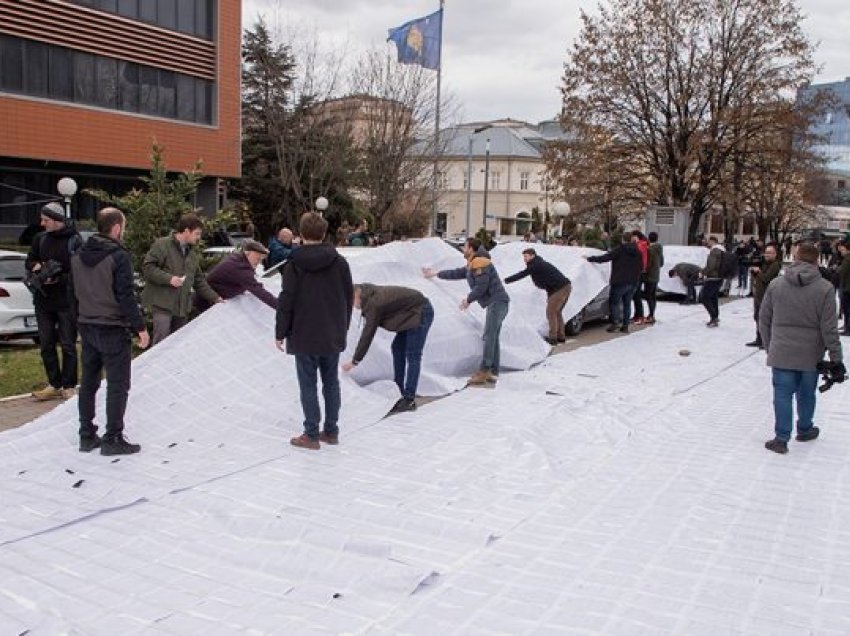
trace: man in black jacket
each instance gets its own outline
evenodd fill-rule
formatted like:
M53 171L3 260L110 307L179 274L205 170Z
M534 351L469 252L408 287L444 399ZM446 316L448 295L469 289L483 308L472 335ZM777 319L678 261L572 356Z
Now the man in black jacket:
M609 302L610 306L611 324L607 329L608 333L618 330L624 333L628 332L632 300L636 288L639 283L643 267L642 257L635 243L631 242L631 236L628 232L622 235L622 242L620 246L601 256L586 257L587 261L596 263L611 262Z
M99 212L97 220L98 233L90 238L79 252L72 258L73 288L82 340L82 378L79 395L80 439L79 451L88 452L100 446L102 455L123 455L140 452L140 445L129 443L123 436L124 418L130 385L132 332L138 335L140 348L146 348L151 341L134 295L132 262L130 254L121 242L125 225L125 216L115 208L105 208ZM106 432L102 439L98 437L94 423L96 394L104 371L107 379L106 414Z
M69 287L70 265L71 256L82 245L82 241L72 221L66 218L62 205L50 202L41 209L41 224L45 231L35 237L25 263L26 269L43 279L32 295L38 326L41 356L49 384L46 388L32 392L32 396L37 400L64 399L74 395L77 382L78 359L76 346L77 336L76 320L73 313ZM57 340L61 347L62 355L61 368L56 350Z
M323 243L327 230L327 221L317 213L309 212L300 217L300 230L304 245L293 253L284 267L276 319L276 344L279 349L295 356L301 403L304 414L304 434L289 440L293 446L318 450L320 441L330 444L337 444L339 430L337 424L341 403L338 373L339 355L346 348L346 338L353 308L353 286L348 262L329 244ZM321 375L324 400L324 426L321 433L319 427L321 416L317 391L317 374Z
M566 340L565 326L563 318L563 310L569 298L571 291L571 282L556 267L539 256L533 248L526 248L522 253L526 265L525 269L506 278L504 282L508 284L512 283L530 275L534 285L547 293L546 315L548 323L548 336L545 340L553 346Z

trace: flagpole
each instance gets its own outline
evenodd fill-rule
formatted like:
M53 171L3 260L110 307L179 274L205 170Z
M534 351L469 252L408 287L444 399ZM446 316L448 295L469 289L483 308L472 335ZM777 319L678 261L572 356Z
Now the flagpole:
M432 192L432 236L437 236L438 214L438 187L440 144L440 127L441 93L442 55L443 14L444 0L440 0L440 43L439 47L440 55L437 73L436 103L435 126L435 137L434 158Z

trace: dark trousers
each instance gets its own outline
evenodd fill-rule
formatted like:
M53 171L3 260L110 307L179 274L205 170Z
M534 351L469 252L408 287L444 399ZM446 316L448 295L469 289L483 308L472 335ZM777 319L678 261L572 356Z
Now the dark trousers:
M300 399L304 416L304 431L312 439L317 439L320 431L319 426L322 415L318 399L318 376L321 376L325 411L324 426L324 432L332 436L338 434L337 422L341 405L341 395L338 375L339 353L331 355L319 355L295 354L297 376L300 393Z
M155 345L162 341L172 333L177 331L188 323L188 317L179 317L161 309L154 308L152 311L153 333L152 344Z
M723 279L708 279L705 282L700 293L699 301L706 309L709 315L711 321L715 321L719 319L719 294Z
M643 281L639 281L636 286L634 292L632 299L634 304L634 318L644 318L643 302L642 301L643 294L642 289L643 285Z
M619 284L611 286L609 294L609 310L612 323L619 325L627 325L630 319L632 300L636 284Z
M843 317L843 333L846 335L850 335L850 292L846 291L842 291L841 296L841 310Z
M95 398L101 382L101 376L104 371L107 383L106 404L106 437L112 439L121 435L124 427L124 417L130 388L131 368L131 335L128 329L122 327L81 324L80 329L82 340L82 377L79 393L80 436L85 437L93 436L98 428L93 423L95 416Z
M427 335L434 319L434 310L430 302L426 301L423 307L420 325L418 327L398 332L393 341L391 347L394 369L394 379L403 397L411 400L415 398L421 370L422 355Z
M748 281L749 275L749 267L747 264L743 264L739 263L738 268L738 288L745 289L747 288Z
M36 307L36 312L41 356L49 384L55 388L72 388L77 385L78 367L78 359L76 346L77 330L75 319L70 310L54 311ZM61 347L62 354L61 367L56 348L58 343Z
M646 299L648 307L648 316L654 319L655 312L657 305L657 294L658 282L652 282L648 281L644 283L644 298Z

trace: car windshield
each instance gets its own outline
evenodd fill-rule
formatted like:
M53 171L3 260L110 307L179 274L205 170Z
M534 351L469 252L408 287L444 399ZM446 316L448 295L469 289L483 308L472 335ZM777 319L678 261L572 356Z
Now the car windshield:
M0 281L23 281L25 274L25 267L24 269L25 258L21 257L0 257Z

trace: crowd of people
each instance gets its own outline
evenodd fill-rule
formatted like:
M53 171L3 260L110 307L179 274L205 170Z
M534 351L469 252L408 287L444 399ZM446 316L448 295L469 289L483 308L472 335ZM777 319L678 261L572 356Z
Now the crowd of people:
M78 373L77 336L82 340L82 371L79 389L79 450L86 453L99 448L103 455L133 454L141 449L124 438L124 416L130 387L132 334L138 337L140 348L159 343L186 324L191 313L249 292L275 311L275 345L294 357L305 431L289 441L296 447L317 450L321 444L339 444L340 371L349 372L364 360L379 328L395 333L391 348L394 380L401 395L390 412L414 411L423 353L435 317L433 305L424 293L406 287L353 282L347 261L327 239L328 223L319 213L307 212L300 218L298 238L284 227L265 246L251 239L205 274L200 261L201 220L194 214L183 215L170 235L155 240L144 258L142 306L152 318L152 339L135 295L132 257L122 242L127 218L116 208L106 207L97 214L97 233L84 243L60 205L51 203L40 210L44 232L35 238L25 264L37 314L42 358L49 386L32 394L37 400L74 396ZM798 411L797 441L810 441L819 435L812 421L818 373L826 368L834 382L845 377L839 333L836 297L840 298L844 335L850 335L850 245L842 240L835 248L840 258L819 267L824 255L819 246L805 241L792 248L793 262L785 267L778 245L742 244L729 252L712 236L706 266L677 262L667 273L680 278L687 289L685 303L699 301L708 313L707 327L719 327L719 293L724 280L737 277L739 288L751 287L757 337L747 345L766 349L773 372L775 435L766 448L784 454L792 431L791 402L796 395ZM500 376L500 335L512 301L504 286L527 277L546 294L547 342L554 347L566 339L563 311L572 291L572 281L529 246L521 252L526 267L502 280L481 240L469 237L463 247L465 266L442 270L422 269L425 279L465 280L469 290L458 305L463 312L476 302L485 310L481 363L469 379L469 386L495 386ZM624 232L621 243L601 255L584 257L591 263L611 262L609 289L610 332L628 333L630 324L656 324L657 289L666 259L656 233ZM365 323L352 358L340 364L354 308L359 309ZM257 280L255 272L260 263L281 271L282 290L277 299ZM99 437L95 421L95 398L104 373L107 381L105 433ZM348 239L353 242L368 228L362 224ZM323 408L319 404L319 380L322 386Z

